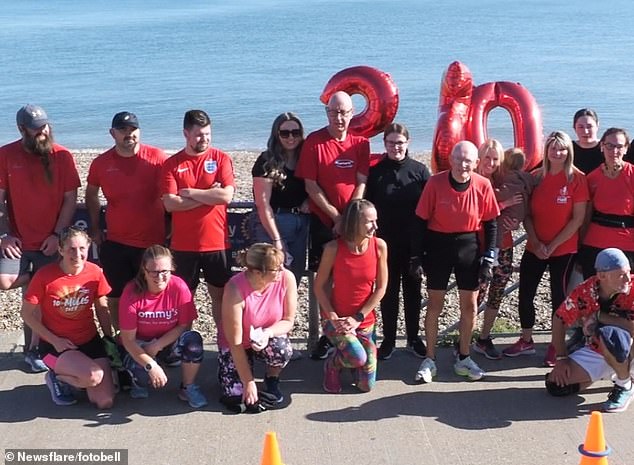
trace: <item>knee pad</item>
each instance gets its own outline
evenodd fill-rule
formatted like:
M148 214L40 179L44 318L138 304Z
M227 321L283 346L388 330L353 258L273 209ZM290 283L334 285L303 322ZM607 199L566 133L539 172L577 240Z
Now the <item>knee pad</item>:
M580 389L580 383L575 383L563 386L559 386L555 383L548 380L548 375L546 375L545 385L547 390L550 395L557 397L562 397L567 396L578 393Z
M200 363L203 358L203 343L202 336L196 331L186 331L180 336L178 346L177 344L181 361L189 363Z

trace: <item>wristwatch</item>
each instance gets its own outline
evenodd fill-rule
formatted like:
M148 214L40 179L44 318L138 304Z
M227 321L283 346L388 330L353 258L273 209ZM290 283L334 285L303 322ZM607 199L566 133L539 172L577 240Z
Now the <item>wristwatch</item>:
M154 363L152 362L145 364L144 368L146 372L150 372L153 368L154 367Z
M360 323L364 321L365 317L365 315L361 312L357 312L353 317L356 321Z

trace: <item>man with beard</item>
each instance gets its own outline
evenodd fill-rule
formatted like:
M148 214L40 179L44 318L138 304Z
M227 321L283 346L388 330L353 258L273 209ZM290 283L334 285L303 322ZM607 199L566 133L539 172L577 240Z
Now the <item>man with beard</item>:
M160 195L160 177L161 169L166 157L162 150L145 144L141 144L138 118L132 113L124 111L116 114L112 121L110 133L115 142L115 146L92 160L88 174L86 192L86 203L90 218L90 234L94 243L98 245L101 265L112 290L108 297L108 305L114 329L118 331L118 302L124 287L138 272L144 250L155 244L165 245L165 214ZM100 188L107 202L106 215L107 232L105 239L100 226L100 207L99 192Z
M546 389L552 396L564 396L577 393L596 381L602 379L611 379L614 383L602 410L609 412L621 412L626 410L634 395L631 376L631 349L634 330L634 297L630 264L625 254L618 248L607 248L598 253L595 262L596 275L579 284L558 308L553 319L552 340L556 350L556 364L546 378ZM565 340L565 328L579 323L586 337L586 345L568 354Z
M227 214L227 206L232 200L235 188L232 160L227 154L211 146L211 120L203 110L190 110L184 114L184 127L185 147L166 161L162 171L162 198L165 209L172 214L172 233L170 246L173 252L176 272L194 293L199 282L201 268L212 302L212 314L217 327L220 322L220 313L224 285L231 276L228 255L230 247Z
M0 148L0 289L6 290L25 286L33 273L44 265L56 260L60 232L71 224L76 207L77 191L80 181L72 155L68 150L54 142L53 133L46 113L41 107L29 104L21 107L16 116L17 126L22 138ZM25 360L34 372L46 371L47 367L41 360L37 350L38 339L25 324Z

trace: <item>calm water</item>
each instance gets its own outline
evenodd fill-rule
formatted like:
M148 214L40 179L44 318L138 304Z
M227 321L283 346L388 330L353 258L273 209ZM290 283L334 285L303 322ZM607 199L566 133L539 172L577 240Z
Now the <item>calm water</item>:
M634 15L627 1L601 2L470 0L440 2L421 0L357 1L296 0L134 1L22 0L0 2L0 144L16 139L15 111L25 102L41 103L54 121L57 141L72 148L106 147L112 143L107 131L113 114L126 108L140 117L144 141L172 150L182 146L182 115L188 108L205 108L214 121L214 144L225 149L260 149L265 145L273 118L283 110L297 111L309 131L325 125L325 116L318 98L326 82L336 71L364 63L390 73L400 90L401 105L396 119L411 127L414 150L430 149L436 120L440 77L450 62L458 59L470 67L476 83L507 80L520 82L532 92L541 107L546 132L557 129L571 130L571 117L575 110L586 105L598 110L603 128L617 124L634 130L632 63ZM489 133L511 144L510 120L504 110L495 110L489 122ZM355 98L355 106L363 107L363 99ZM372 148L380 150L378 139Z

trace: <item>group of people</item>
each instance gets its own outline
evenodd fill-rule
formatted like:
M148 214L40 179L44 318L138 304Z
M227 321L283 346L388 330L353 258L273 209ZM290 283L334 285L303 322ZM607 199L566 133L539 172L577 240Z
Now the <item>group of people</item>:
M192 295L203 278L211 298L213 319L218 329L218 377L222 402L233 411L261 411L284 402L279 376L294 354L289 338L297 307L297 285L306 271L315 273L314 292L319 304L323 333L310 358L324 361L323 389L331 394L342 391L342 370L352 370L354 386L365 393L375 386L378 360L389 360L395 349L401 287L408 349L422 360L414 379L429 384L437 374L435 358L439 324L450 276L454 273L458 289L460 318L453 371L475 382L486 375L471 356L471 349L491 359L536 353L531 335L535 317L534 299L541 276L549 269L554 333L544 363L554 368L545 381L549 393L559 395L575 392L592 381L614 374L614 383L605 410L624 411L633 396L628 364L633 328L629 312L630 262L634 255L634 168L623 160L630 144L625 130L611 127L598 139L598 118L592 110L577 111L573 125L579 141L558 130L546 138L542 165L530 175L524 171L524 154L517 147L504 151L498 140L487 140L480 148L465 140L453 147L449 170L432 176L427 167L409 156L407 127L394 123L384 129L385 156L371 168L369 141L348 131L354 110L349 94L336 91L325 106L328 125L306 136L300 119L290 111L275 118L267 147L253 165L254 243L236 256L242 272L231 274L227 211L235 190L232 159L211 145L211 120L201 109L186 112L183 125L185 147L169 159L161 150L141 143L139 119L129 111L115 114L110 131L115 145L92 161L87 179L86 202L91 221L88 233L71 226L80 181L70 151L55 143L49 119L42 107L27 104L16 113L21 139L0 148L0 289L24 287L25 359L34 371L46 371L46 383L56 404L69 405L76 401L77 389L86 389L89 400L100 408L110 408L116 392L108 346L120 355L121 373L130 375L130 396L138 399L167 384L168 366L182 366L178 397L198 409L208 402L196 380L203 357L203 339L192 327L197 315ZM522 223L529 237L520 265L519 313L523 333L516 343L499 352L490 335L513 265L513 235ZM569 355L562 327L581 323L585 345ZM429 297L424 323L426 344L419 335L423 276ZM571 272L577 265L587 280L566 299ZM478 305L487 299L479 338L472 342ZM253 361L265 362L264 384L257 388ZM380 306L384 340L376 347L376 307ZM91 243L98 245L101 268L87 261ZM107 200L105 234L100 223L101 195ZM99 337L94 314L104 337Z

